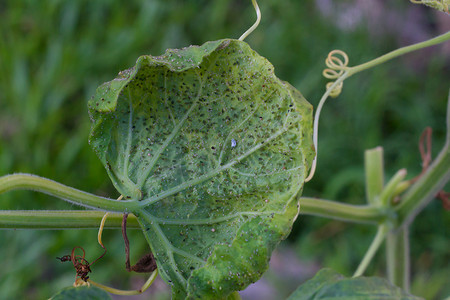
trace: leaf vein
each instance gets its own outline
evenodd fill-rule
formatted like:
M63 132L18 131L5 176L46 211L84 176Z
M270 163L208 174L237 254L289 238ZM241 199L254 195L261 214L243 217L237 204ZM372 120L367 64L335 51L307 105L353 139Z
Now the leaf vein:
M181 184L156 195L142 200L140 206L144 207L148 205L159 201L171 195L178 193L187 188L205 181L219 173L228 169L248 156L273 140L288 130L288 128L283 128L271 136L234 160L225 165L218 167L210 172L191 180L184 182Z
M202 89L203 89L203 81L199 80L200 82L198 93L196 98L189 109L183 117L175 127L171 133L166 139L163 144L158 150L153 157L149 164L144 171L138 182L138 185L141 189L144 184L150 173L156 164L156 163L163 152L174 138L178 134L182 127L184 123L198 104ZM197 75L200 79L200 75L196 72Z
M149 224L153 226L154 230L156 231L160 238L166 246L171 251L176 253L180 255L193 260L202 265L204 265L205 261L196 256L193 255L174 246L173 246L164 233L159 225L159 222L156 220L159 219L154 217L144 210L145 211L141 211L144 213L145 217L144 217Z
M149 217L156 222L166 225L208 225L215 224L228 221L234 218L245 216L254 216L269 215L275 213L282 213L274 211L264 212L253 212L240 212L236 213L226 216L215 218L191 219L169 219L159 218L152 215L146 212Z
M129 157L131 155L130 150L131 152L132 136L132 131L133 111L131 93L130 88L126 91L128 92L129 112L128 129L127 142L126 149L125 153L127 153ZM124 165L123 167L125 176L127 177L129 164L129 159L130 158L125 155L124 156Z

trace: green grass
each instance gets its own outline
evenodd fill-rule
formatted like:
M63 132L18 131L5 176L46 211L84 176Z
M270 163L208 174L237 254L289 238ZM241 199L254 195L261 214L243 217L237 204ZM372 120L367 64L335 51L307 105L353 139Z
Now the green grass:
M167 48L175 48L227 37L237 38L253 23L255 16L249 1L130 1L126 3L117 1L11 1L0 3L0 175L16 172L31 172L100 195L117 196L104 170L87 143L90 125L86 104L98 85L114 78L118 72L132 66L140 54L160 55ZM315 178L305 186L304 194L354 203L364 203L363 150L380 145L384 147L387 177L400 168L407 167L410 179L420 172L420 158L417 148L418 137L426 126L433 127L434 155L444 142L445 107L450 83L449 61L436 48L432 56L423 50L422 55L404 57L346 80L342 95L326 105L321 117L319 163ZM273 63L278 76L296 86L314 106L325 89L326 81L321 75L326 55L335 48L347 51L352 66L361 63L399 47L393 34L378 36L370 35L367 26L363 24L351 31L343 31L334 27L332 22L319 14L313 1L285 1L267 0L260 3L263 17L260 27L246 40L254 49ZM0 297L6 299L17 298L44 299L73 281L71 266L59 263L55 258L69 253L74 246L83 246L91 259L100 254L95 231L25 231L0 231L1 248ZM288 244L296 247L300 258L315 260L346 275L352 274L372 238L376 229L364 226L342 225L318 218L304 217L297 222ZM449 284L450 274L442 268L449 259L445 229L450 227L450 216L436 200L418 219L412 229L413 291L429 299L445 295L444 286ZM109 281L123 288L129 288L129 276L123 267L124 253L120 231L110 231L104 239L109 254L94 268L94 276L101 282ZM0 209L70 209L74 207L55 199L30 192L12 192L0 196ZM135 260L147 247L140 232L130 232ZM338 226L339 232L329 238L321 236L327 226ZM390 10L401 18L408 4ZM379 264L368 271L382 275L384 266ZM436 35L432 22L422 25ZM413 59L426 61L423 67L417 68Z

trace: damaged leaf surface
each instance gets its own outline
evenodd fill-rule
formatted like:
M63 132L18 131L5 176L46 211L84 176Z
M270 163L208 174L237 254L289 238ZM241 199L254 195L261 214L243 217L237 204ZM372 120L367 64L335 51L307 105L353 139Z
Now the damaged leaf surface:
M142 207L131 212L137 216L157 262L159 271L164 280L171 285L174 298L221 299L259 279L267 268L271 253L275 246L287 236L298 213L298 198L314 154L312 143L312 107L295 88L277 78L270 63L251 49L246 43L234 40L221 40L177 50L168 50L163 56L141 56L134 67L120 73L117 78L100 86L88 106L93 125L89 142L104 165L116 189L127 198L139 201Z

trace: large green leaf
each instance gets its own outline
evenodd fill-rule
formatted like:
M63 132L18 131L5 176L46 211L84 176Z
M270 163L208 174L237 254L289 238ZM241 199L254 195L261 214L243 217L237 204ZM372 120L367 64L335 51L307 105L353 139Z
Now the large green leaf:
M258 280L267 267L271 253L276 245L287 236L298 213L298 201L305 177L314 154L312 143L312 107L297 90L274 75L272 65L243 42L232 40L220 40L178 50L168 50L162 57L141 56L134 67L120 73L117 78L100 86L88 105L93 125L89 142L104 165L117 190L127 198L139 200L141 209L130 209L137 216L157 261L159 271L164 280L171 285L174 298L220 299Z
M386 279L375 277L365 277L347 278L340 274L330 269L321 269L314 277L298 287L296 291L287 300L341 300L371 300L420 300L420 298L408 294L399 288L389 283Z

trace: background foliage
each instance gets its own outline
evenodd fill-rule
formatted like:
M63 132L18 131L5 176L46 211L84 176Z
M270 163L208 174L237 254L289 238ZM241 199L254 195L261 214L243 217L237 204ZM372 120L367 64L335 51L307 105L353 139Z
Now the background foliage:
M237 38L254 22L254 12L249 1L228 0L176 1L65 1L61 0L27 1L9 1L0 2L0 175L27 171L100 195L117 196L102 166L87 143L90 125L86 104L98 85L114 78L119 71L132 66L140 54L160 55L167 48L177 48L228 37ZM319 163L315 178L305 186L304 195L355 203L364 203L363 150L380 145L384 147L387 177L404 166L412 177L420 172L420 158L416 145L421 132L427 125L433 128L434 155L444 142L445 108L450 79L449 42L442 45L411 54L347 80L342 95L327 105L321 118ZM383 1L326 1L262 0L260 4L263 16L260 27L246 40L256 51L270 60L275 67L277 76L297 87L315 107L324 90L325 80L321 75L326 55L333 49L342 49L350 55L350 65L359 64L396 48L434 36L450 28L448 16L408 2L387 4ZM51 231L0 231L0 261L0 295L2 299L22 298L43 299L53 294L61 287L72 284L74 275L71 267L60 263L54 257L68 254L75 245L83 246L91 259L102 253L93 230ZM375 228L301 216L281 250L296 254L290 256L304 272L285 269L293 262L275 266L258 287L279 295L292 291L301 281L312 276L319 266L326 266L350 276L372 239ZM450 271L444 267L450 258L448 236L450 217L436 199L412 226L413 292L428 299L439 298L450 293ZM127 274L123 266L124 256L123 243L119 231L107 231L103 239L109 251L107 256L94 266L93 279L123 288L138 287L146 278ZM25 191L3 194L0 198L0 209L73 209L70 205L44 195ZM140 231L129 232L134 260L147 250ZM163 300L170 296L162 282L149 290ZM385 266L381 263L370 267L368 274L383 274ZM242 295L252 298L257 292L249 290ZM286 274L296 274L295 278L285 279Z

